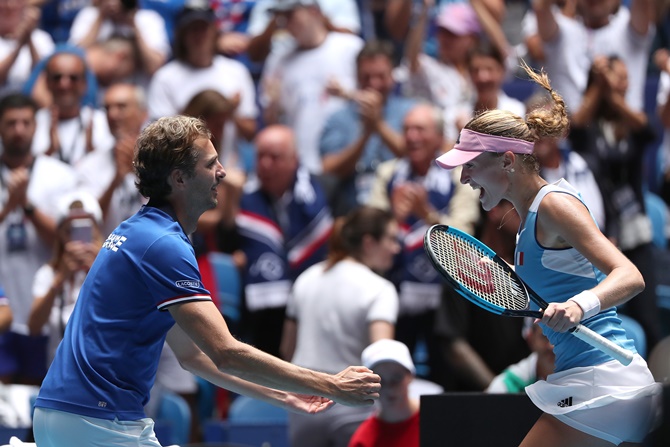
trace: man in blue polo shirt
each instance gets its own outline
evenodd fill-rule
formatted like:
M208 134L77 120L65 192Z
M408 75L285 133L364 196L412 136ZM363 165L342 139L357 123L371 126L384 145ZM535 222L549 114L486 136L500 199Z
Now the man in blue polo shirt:
M87 277L61 343L37 398L34 419L35 439L39 447L117 446L158 447L151 420L143 412L155 376L161 349L166 338L183 367L219 386L273 403L296 412L313 413L324 411L335 402L354 406L371 405L379 395L380 378L365 367L350 367L336 375L323 374L287 363L236 340L228 330L208 291L203 288L193 249L187 235L195 230L200 214L217 205L217 186L225 175L204 123L199 119L178 116L160 119L146 128L138 139L134 163L138 189L150 201L138 213L118 226L106 240Z

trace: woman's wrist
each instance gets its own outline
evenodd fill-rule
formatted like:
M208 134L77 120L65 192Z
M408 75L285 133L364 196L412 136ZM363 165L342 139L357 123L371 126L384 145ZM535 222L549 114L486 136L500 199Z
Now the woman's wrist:
M601 304L600 300L595 293L589 290L585 290L569 299L569 300L574 302L583 310L583 315L582 320L590 318L596 315L600 312L601 308Z

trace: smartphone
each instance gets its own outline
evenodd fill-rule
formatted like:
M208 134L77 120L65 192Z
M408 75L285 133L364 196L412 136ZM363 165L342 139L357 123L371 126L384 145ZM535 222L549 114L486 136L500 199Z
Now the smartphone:
M70 224L70 240L75 241L79 241L88 243L92 242L93 234L93 221L89 218L79 218L77 219L73 219Z

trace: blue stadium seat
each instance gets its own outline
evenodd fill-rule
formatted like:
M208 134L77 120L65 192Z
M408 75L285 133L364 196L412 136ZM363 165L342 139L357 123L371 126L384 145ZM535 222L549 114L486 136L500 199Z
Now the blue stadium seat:
M288 412L283 409L256 399L243 396L238 396L231 404L228 415L228 421L207 421L203 427L204 442L227 442L248 444L255 447L289 447L288 432Z
M166 390L162 390L160 396L160 401L157 412L155 428L156 436L163 445L179 444L180 445L185 444L189 441L191 426L192 415L188 404L185 399L177 394Z
M239 321L241 314L241 309L242 285L239 271L233 262L232 256L228 254L219 252L210 252L207 256L214 273L217 285L220 302L220 310L229 323L235 323Z
M635 347L639 354L644 358L646 358L647 352L646 336L644 330L638 321L626 315L619 313L618 315L622 322L622 325L626 332L628 337L634 341Z
M663 249L667 248L666 228L668 224L668 207L661 197L651 192L644 192L644 200L646 212L652 224L653 237L652 241L655 246Z

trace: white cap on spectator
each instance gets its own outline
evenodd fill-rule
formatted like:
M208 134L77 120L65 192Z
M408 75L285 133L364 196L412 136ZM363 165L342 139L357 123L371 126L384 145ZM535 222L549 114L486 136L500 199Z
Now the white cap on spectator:
M417 373L412 359L411 354L407 346L401 342L389 339L383 339L373 343L363 350L362 355L362 362L365 367L372 369L379 363L384 362L394 362L399 364L413 374Z

